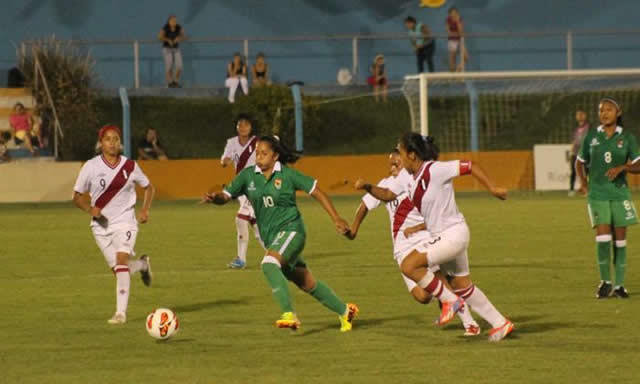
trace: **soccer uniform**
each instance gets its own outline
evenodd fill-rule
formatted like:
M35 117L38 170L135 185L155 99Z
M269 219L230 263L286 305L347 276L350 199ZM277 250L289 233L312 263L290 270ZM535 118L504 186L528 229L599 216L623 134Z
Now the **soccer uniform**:
M95 157L84 164L75 183L74 191L80 193L89 193L91 197L91 205L100 208L102 216L100 219L92 219L90 225L97 244L101 250L109 267L113 269L116 265L116 253L120 252L135 255L134 250L138 229L138 225L135 214L136 195L135 184L145 188L149 185L149 181L136 162L123 156L119 157L117 164L111 166L101 155Z
M317 181L293 169L276 162L271 177L267 180L258 166L246 169L239 173L236 177L223 191L227 196L234 198L241 195L246 195L254 208L259 232L267 250L271 250L281 255L286 264L281 266L285 276L297 266L306 266L300 254L305 246L306 233L302 218L296 204L296 191L300 190L310 194L314 191Z
M631 195L626 178L626 172L622 172L612 181L605 175L608 170L625 164L629 161L635 163L640 160L640 154L636 138L633 134L618 127L612 136L608 138L601 125L595 130L589 131L583 140L581 149L578 155L577 160L585 164L589 169L588 180L589 189L588 196L588 210L592 227L599 225L612 225L616 227L624 227L637 223L637 212L631 199Z
M221 158L221 162L226 158L231 158L234 164L236 175L240 173L243 169L255 166L255 150L257 142L257 137L254 136L250 137L248 142L244 145L240 144L238 135L227 140L223 154ZM250 202L242 195L237 197L240 207L237 213L237 218L247 221L253 225L255 222L255 214Z

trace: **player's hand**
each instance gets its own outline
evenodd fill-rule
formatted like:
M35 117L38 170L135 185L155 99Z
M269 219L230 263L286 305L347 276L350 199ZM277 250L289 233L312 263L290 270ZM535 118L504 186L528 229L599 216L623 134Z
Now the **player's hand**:
M627 165L620 165L622 166L615 167L608 170L605 173L609 180L612 181L621 173L625 170L626 166Z
M215 197L216 197L216 193L207 193L209 192L205 193L199 203L199 204L203 204L212 203Z
M355 239L357 235L357 231L351 230L353 229L348 229L344 234L345 237L350 240L354 240Z
M508 192L506 188L498 187L493 187L490 191L492 195L501 200L506 200Z
M140 211L138 215L138 222L142 224L146 223L148 221L149 215L149 211L144 209Z
M408 238L413 234L421 230L421 225L416 225L418 226L414 226L406 228L403 232L406 238Z
M91 207L89 211L89 213L93 218L98 219L103 216L101 214L101 209L97 207Z
M334 224L335 222L336 229L339 234L344 235L349 231L350 231L349 225L345 220L340 217L339 217L335 220Z
M356 190L363 190L365 185L367 184L365 180L361 178L359 178L355 181L354 186Z
M578 191L579 193L583 195L587 195L588 193L588 186L586 184L582 184Z

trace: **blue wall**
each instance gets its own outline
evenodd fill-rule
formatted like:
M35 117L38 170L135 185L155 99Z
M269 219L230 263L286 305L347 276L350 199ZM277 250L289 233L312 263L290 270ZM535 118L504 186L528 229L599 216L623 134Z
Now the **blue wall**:
M434 32L443 34L447 6L455 4L460 10L468 32L527 31L581 29L616 29L635 28L640 10L640 1L629 0L609 2L602 6L602 0L467 0L449 1L440 10L418 8L418 0L199 0L174 1L164 0L109 1L87 0L3 0L0 27L0 70L15 65L15 50L12 42L54 34L63 38L90 39L153 39L170 13L175 13L189 36L200 37L287 36L305 34L347 34L394 33L403 32L402 21L409 13L430 26ZM351 41L282 43L260 42L250 43L250 57L261 50L267 54L276 82L297 79L315 83L335 83L336 71L342 67L351 68ZM468 39L467 46L471 55L469 69L482 70L534 69L566 69L565 37L548 38ZM577 35L574 42L574 68L633 67L640 64L640 35L598 37ZM242 51L242 43L192 44L183 44L185 67L184 81L186 85L221 86L225 77L225 66L233 52ZM97 45L90 47L103 83L107 87L133 84L133 48L126 45L113 46ZM390 41L363 41L360 46L361 71L359 81L366 79L363 70L377 52L385 52L390 76L396 80L416 69L408 40ZM141 46L141 81L143 86L161 85L164 79L159 44ZM436 65L438 70L446 70L446 41L440 39L437 46Z

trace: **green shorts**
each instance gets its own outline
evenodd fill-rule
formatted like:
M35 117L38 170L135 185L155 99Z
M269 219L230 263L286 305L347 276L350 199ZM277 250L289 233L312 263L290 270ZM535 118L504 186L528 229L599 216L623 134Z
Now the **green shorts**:
M302 257L302 252L304 248L306 240L306 235L304 232L290 231L281 231L266 249L280 254L283 260L282 271L286 277L298 267L306 268L306 264Z
M613 201L589 200L588 203L588 211L592 227L594 228L599 225L612 225L615 227L624 227L638 223L635 206L631 200Z

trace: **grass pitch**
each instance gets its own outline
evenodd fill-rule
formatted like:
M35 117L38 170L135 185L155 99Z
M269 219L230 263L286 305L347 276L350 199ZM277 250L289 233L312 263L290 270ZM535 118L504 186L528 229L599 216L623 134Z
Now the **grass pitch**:
M503 203L484 195L459 195L458 202L471 227L470 265L474 282L483 289L499 310L515 322L516 332L501 344L489 344L486 339L487 324L482 322L483 336L464 339L458 319L442 330L431 325L438 312L437 305L418 305L408 294L391 255L388 216L382 207L368 217L354 243L338 236L321 206L308 198L299 201L308 231L308 240L304 256L317 278L325 281L345 300L357 303L362 311L351 333L340 334L338 318L307 295L290 286L303 329L296 333L272 327L280 312L259 269L262 250L251 240L248 270L228 270L225 265L235 254L234 203L224 207L196 206L194 202L155 203L149 224L141 226L136 251L151 254L155 279L151 288L144 287L137 275L133 277L127 325L110 327L106 322L115 309L115 282L90 234L87 215L67 204L0 205L0 302L3 314L0 324L0 383L131 383L135 382L202 383L601 383L630 383L640 381L640 369L633 362L640 354L640 334L637 330L640 270L635 257L640 246L640 228L629 230L629 266L626 285L632 295L630 299L596 301L594 294L598 280L592 231L588 228L585 200L561 195L518 195ZM144 318L154 307L172 307L182 321L179 335L165 343L152 340L145 331ZM356 198L335 198L336 207L349 221L359 202Z

